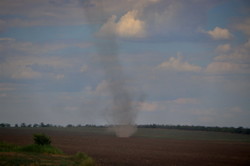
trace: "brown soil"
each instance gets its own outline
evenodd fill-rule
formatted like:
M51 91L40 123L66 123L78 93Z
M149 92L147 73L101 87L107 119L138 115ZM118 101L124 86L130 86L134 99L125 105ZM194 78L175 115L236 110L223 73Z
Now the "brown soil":
M119 138L109 135L99 135L87 133L72 132L68 132L61 130L49 130L31 129L27 130L23 129L0 129L0 141L4 141L21 145L32 143L32 134L40 132L50 135L55 146L62 149L65 153L74 154L77 152L82 152L86 153L95 159L98 166L197 166L226 166L230 165L245 166L250 164L250 144L242 142L211 141L191 140L173 140L162 138L145 138L141 137L123 138Z

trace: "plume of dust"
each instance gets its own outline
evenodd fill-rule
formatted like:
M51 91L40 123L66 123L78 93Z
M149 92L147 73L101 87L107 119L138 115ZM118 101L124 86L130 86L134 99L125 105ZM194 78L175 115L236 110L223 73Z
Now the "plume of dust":
M112 127L109 128L109 130L115 132L116 136L121 137L129 137L135 133L137 129L135 125L135 121L137 114L137 110L133 104L133 99L134 95L126 85L127 78L124 75L122 67L119 60L118 47L117 45L115 33L110 34L103 36L94 36L95 40L94 42L99 58L100 63L103 68L103 71L105 75L105 78L108 83L108 87L110 92L112 96L112 105L108 110L111 112L107 114L111 117L109 117L109 122ZM103 25L109 16L108 17L106 13L104 8L99 4L99 8L95 10L95 4L91 4L91 0L88 0L84 2L85 15L91 26L90 28L94 31L93 34L97 34L99 27L95 24L99 24Z

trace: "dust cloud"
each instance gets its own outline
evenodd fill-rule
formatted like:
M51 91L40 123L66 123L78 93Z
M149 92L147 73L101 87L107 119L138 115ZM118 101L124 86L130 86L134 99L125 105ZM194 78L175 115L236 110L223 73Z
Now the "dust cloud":
M109 17L101 6L101 1L99 1L98 9L95 8L95 4L92 4L90 0L84 1L84 5L85 15L87 19L91 25L91 29L95 39L94 42L98 56L99 61L102 68L105 76L105 80L107 81L112 100L112 105L108 108L103 111L107 111L108 118L108 122L112 127L109 128L109 130L115 132L116 136L121 137L129 137L135 133L137 129L135 125L135 121L137 116L137 110L133 103L134 96L131 90L127 84L128 78L124 74L123 68L119 59L119 50L115 33L106 34L102 36L98 35L99 26L104 24Z

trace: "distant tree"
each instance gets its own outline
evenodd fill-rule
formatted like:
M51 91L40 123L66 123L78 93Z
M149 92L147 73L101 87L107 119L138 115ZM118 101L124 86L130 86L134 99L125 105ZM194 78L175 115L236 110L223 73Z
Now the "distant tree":
M42 121L40 124L40 127L46 127L46 126Z
M26 127L26 124L25 123L21 123L21 127Z
M46 127L53 127L53 125L51 124L46 124Z
M65 127L75 127L71 124L69 124Z
M11 125L7 123L2 123L1 122L0 127L11 127Z
M243 127L239 127L235 129L235 132L238 133L243 133Z

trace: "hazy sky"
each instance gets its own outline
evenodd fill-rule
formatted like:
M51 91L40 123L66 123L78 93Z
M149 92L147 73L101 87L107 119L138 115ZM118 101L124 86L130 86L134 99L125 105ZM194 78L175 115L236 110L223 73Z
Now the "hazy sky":
M13 123L40 123L40 122L64 125L69 124L105 124L109 123L110 106L112 101L107 75L103 70L102 58L102 51L106 52L113 51L118 55L118 62L121 67L127 89L131 92L134 109L138 110L136 118L136 124L156 123L161 124L167 124L250 127L250 5L249 0L126 0L89 0L87 4L86 0L0 0L0 122ZM99 48L99 43L108 43L111 37L112 47L105 47Z

